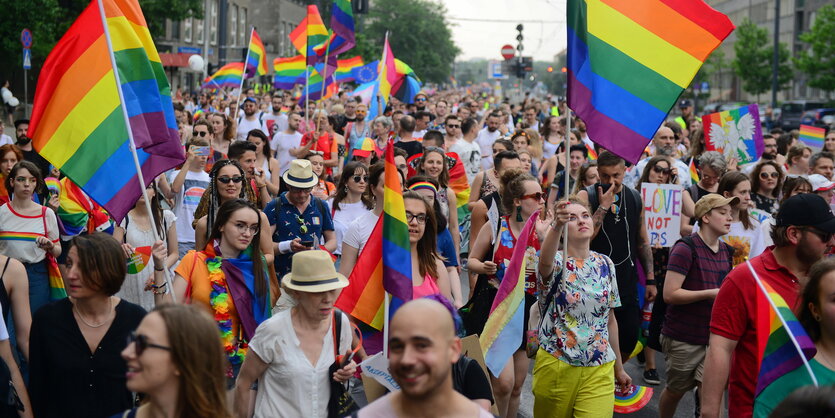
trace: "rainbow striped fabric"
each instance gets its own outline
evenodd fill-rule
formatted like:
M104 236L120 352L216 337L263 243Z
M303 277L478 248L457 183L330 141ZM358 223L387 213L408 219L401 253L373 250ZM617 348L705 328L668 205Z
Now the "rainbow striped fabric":
M309 92L309 99L314 101L323 99L327 99L338 92L338 84L334 82L334 77L331 75L324 79L318 71L312 70L307 81L307 86L301 90L301 95L299 102L306 101L308 92ZM305 85L305 80L303 77L300 81L301 84ZM323 82L324 84L324 91L323 88Z
M394 162L394 141L390 139L387 145L385 155L385 179L383 220L383 241L382 245L383 281L383 287L391 296L389 315L393 314L402 304L412 299L412 264L408 226L406 219L404 201L402 194L403 186L401 182L401 176Z
M823 149L824 145L824 139L825 129L807 125L800 125L800 132L799 139L801 142L817 151Z
M115 219L120 220L135 203L144 187L159 174L185 161L174 114L169 84L137 0L101 0L105 16L101 16L97 2L91 2L48 55L40 74L28 133L37 152L75 182L92 198L106 208ZM130 144L128 128L132 134L145 179L140 183L136 175ZM120 84L118 84L112 63L117 67Z
M60 222L62 240L68 240L77 235L97 231L108 231L112 233L114 225L106 211L92 200L75 184L69 178L65 177L59 181L59 207L56 213Z
M330 40L330 55L336 56L349 50L356 45L354 20L352 4L350 0L334 0L331 10L331 20L330 22L333 33Z
M639 159L643 150L663 121L683 90L687 88L700 67L714 49L730 34L734 26L726 16L714 10L699 0L569 0L567 4L568 44L568 104L587 125L589 136L599 145L634 163Z
M232 88L238 88L240 86L244 72L244 62L234 62L225 65L218 70L213 74L205 79L201 87L205 89L216 89L229 87Z
M40 233L21 232L9 231L0 231L0 240L7 241L22 241L35 242L36 238L44 235Z
M759 117L759 110L756 103L739 108L705 115L702 118L704 129L705 147L706 151L717 151L723 154L727 161L734 157L741 164L753 162L760 158L764 149L764 145L761 125Z
M516 241L512 256L505 271L504 277L500 284L482 333L479 338L486 365L494 377L498 376L518 347L523 338L525 329L524 319L525 279L526 264L527 258L526 254L531 233L535 233L536 220L539 216L539 210L529 217Z
M260 37L254 27L251 31L250 43L249 44L246 61L246 77L251 78L257 75L266 75L268 71L265 49Z
M695 164L695 160L692 156L689 165L689 173L691 180L694 184L698 183L700 180L698 172Z
M273 63L275 72L274 79L274 87L278 89L283 89L287 90L291 89L297 84L305 82L304 81L306 67L304 55L296 55L298 56L283 58L276 58Z
M345 82L354 81L354 77L353 72L354 69L362 67L364 64L363 60L361 56L356 56L354 57L337 61L337 68L335 73L336 81L340 83Z
M381 215L378 220L359 256L356 264L349 277L349 285L343 289L335 304L336 307L349 314L356 319L378 330L382 330L384 325L384 304L385 290L383 286L383 267L382 262L383 232L383 218Z
M306 63L314 66L318 59L319 54L316 50L320 50L322 55L325 52L322 46L329 38L329 34L323 22L316 5L307 5L307 15L289 35L291 42L299 53L306 57Z

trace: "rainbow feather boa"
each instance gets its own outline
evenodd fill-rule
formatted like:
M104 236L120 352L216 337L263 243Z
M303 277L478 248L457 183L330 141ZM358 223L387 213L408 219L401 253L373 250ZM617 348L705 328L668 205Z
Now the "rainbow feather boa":
M225 353L229 361L231 366L240 365L245 357L248 347L246 342L233 333L233 322L229 311L232 300L227 287L226 278L224 273L221 269L222 257L214 257L206 260L209 274L209 278L212 288L210 295L210 305L214 313L214 318L219 328ZM231 367L227 374L231 376Z

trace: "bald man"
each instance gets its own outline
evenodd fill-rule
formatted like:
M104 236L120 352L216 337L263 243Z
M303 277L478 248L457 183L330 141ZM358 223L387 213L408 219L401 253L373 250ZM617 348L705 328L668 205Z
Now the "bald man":
M676 158L676 151L675 134L670 128L662 125L657 131L649 147L651 154L639 162L628 170L624 179L623 184L640 191L642 186L638 183L646 165L651 158L658 155L663 155L668 156L672 163L673 171L676 177L675 183L681 185L686 188L692 184L688 165Z
M390 322L389 341L389 359L392 376L401 389L378 399L358 412L359 418L384 417L469 417L488 418L492 415L453 389L451 368L461 355L461 341L455 334L452 318L448 310L439 302L427 299L417 299L404 304L396 313Z

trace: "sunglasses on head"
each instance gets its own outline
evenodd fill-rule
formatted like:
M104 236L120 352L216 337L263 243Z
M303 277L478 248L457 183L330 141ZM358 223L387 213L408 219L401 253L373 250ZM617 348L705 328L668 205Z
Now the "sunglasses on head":
M656 165L656 166L653 167L653 171L656 173L668 175L669 174L673 171L672 170L671 168L664 168Z
M779 178L780 174L777 172L765 173L767 172L761 172L759 176L760 176L761 179L766 179L770 176L772 178Z
M208 132L206 131L193 131L193 135L194 137L201 136L199 137L204 137L208 135Z
M134 350L137 357L141 356L144 351L149 348L155 348L164 350L171 351L171 347L164 346L155 344L148 342L147 336L137 333L134 331L128 335L127 340L127 345L135 344Z
M227 177L229 176L224 176L216 178L218 181L224 184L229 184L230 182L237 183L235 184L240 183L243 181L243 177L241 176Z

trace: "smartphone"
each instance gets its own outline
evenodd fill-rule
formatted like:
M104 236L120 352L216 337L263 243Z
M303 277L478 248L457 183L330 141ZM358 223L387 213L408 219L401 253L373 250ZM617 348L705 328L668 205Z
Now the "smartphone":
M612 185L612 184L597 183L596 186L601 187L603 193L606 193Z
M351 351L346 355L344 356L342 361L339 368L343 368L349 364L352 360L355 354L355 351Z
M209 146L197 146L193 145L192 147L191 145L191 150L198 156L209 156L210 148Z
M313 241L311 240L302 240L304 241L300 241L300 245L310 248L314 247L313 246Z

